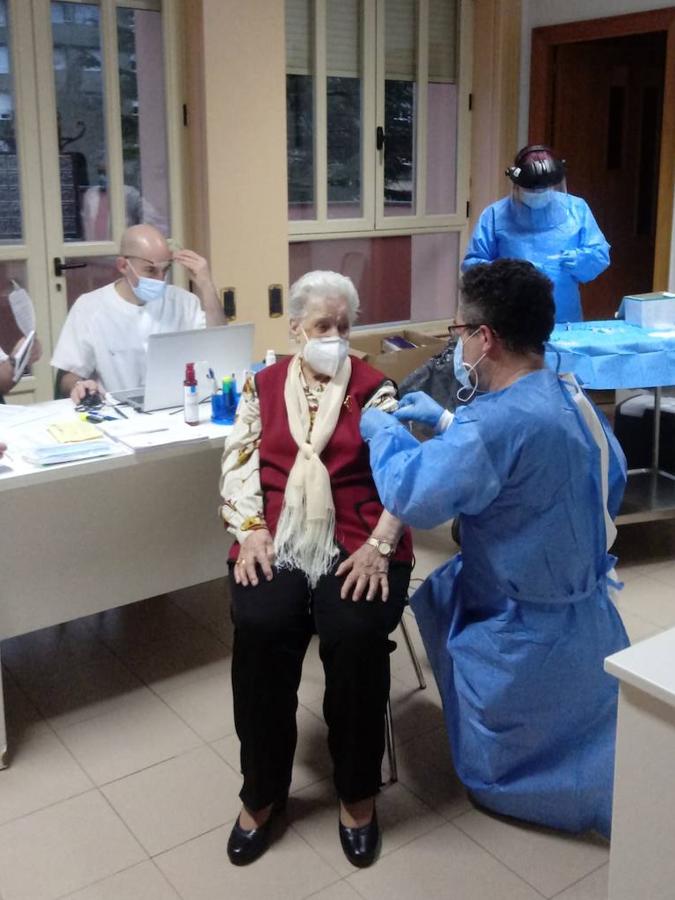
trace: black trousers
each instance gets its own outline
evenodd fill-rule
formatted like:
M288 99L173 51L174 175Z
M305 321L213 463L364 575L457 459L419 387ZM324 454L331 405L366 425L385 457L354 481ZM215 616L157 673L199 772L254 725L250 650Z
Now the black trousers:
M230 567L234 643L232 673L235 726L241 745L241 769L245 780L239 796L250 811L259 810L286 794L290 784L297 737L296 721L297 695L304 656L313 633L318 633L320 654L325 674L324 715L329 731L329 747L334 767L334 781L339 797L349 803L375 795L379 789L384 748L384 720L390 685L388 634L398 626L405 604L411 569L410 565L391 563L389 573L390 596L387 602L342 600L339 593L344 579L331 574L323 577L312 591L301 571L276 569L271 582L261 580L257 587L236 585Z

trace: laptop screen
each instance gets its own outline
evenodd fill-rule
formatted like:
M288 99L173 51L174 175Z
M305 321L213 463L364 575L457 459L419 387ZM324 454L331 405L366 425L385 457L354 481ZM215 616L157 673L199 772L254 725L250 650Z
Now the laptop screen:
M251 368L253 357L254 324L237 324L186 331L151 335L148 344L148 355L144 405L146 411L178 406L183 404L183 385L186 363L194 363L198 382L198 392L201 399L211 393L213 385L206 377L209 368L213 371L218 385L225 376L235 376L239 391L242 385L243 373Z

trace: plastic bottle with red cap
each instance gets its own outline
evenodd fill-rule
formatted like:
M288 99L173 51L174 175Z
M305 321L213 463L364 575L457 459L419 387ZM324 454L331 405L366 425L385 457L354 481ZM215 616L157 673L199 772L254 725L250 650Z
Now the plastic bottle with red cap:
M190 425L199 425L199 402L197 390L197 380L195 372L195 366L192 362L186 364L184 384L184 418L186 423Z

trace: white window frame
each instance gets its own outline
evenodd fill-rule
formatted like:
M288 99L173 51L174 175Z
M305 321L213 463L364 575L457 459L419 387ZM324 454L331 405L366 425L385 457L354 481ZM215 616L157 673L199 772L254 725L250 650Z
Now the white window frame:
M23 0L8 0L7 5L9 19L10 53L17 146L23 238L15 243L0 244L0 262L25 262L27 287L34 301L38 334L44 346L49 344L48 337L50 331L49 312L46 300L48 289L47 271L44 262L46 256L42 198L40 178L35 175L40 172L40 149L36 139L37 103L36 73L33 61L33 28L31 7ZM32 375L24 375L12 391L12 397L31 402L39 391L45 400L51 393L51 377L42 364Z
M53 96L47 96L53 81L51 19L50 0L7 0L11 43L11 61L21 200L23 240L0 245L0 262L25 262L28 288L36 307L37 329L43 348L43 357L32 375L23 377L11 394L24 402L49 399L53 394L52 373L48 361L67 313L65 278L55 279L52 272L53 257L95 257L118 254L118 243L125 226L122 148L121 140L116 9L120 7L139 9L161 10L165 65L164 75L166 106L169 199L173 239L183 243L183 187L181 181L183 146L183 127L181 115L182 83L182 58L180 20L181 0L72 0L78 3L97 2L101 10L101 26L108 162L111 191L112 238L108 241L63 241L57 130ZM185 284L185 276L178 272L178 281Z
M472 0L458 0L457 58L458 96L456 192L456 212L452 214L432 214L419 213L403 216L384 215L384 151L377 151L375 141L376 125L384 126L384 18L385 0L363 0L361 61L362 95L362 216L358 218L329 218L327 195L326 0L314 0L314 36L313 73L314 85L314 135L315 219L288 220L289 242L352 237L377 237L446 231L462 231L461 242L465 241L468 228L470 145L471 131L469 101L471 89ZM417 84L418 88L415 146L417 203L426 201L428 32L429 0L418 0ZM376 53L367 52L375 45Z
M170 211L173 237L181 241L180 225L184 219L180 179L181 141L177 99L180 95L179 53L177 30L177 0L71 0L67 1L73 3L92 4L100 7L101 41L108 177L110 185L111 239L107 241L69 241L63 243L69 256L97 256L108 253L116 255L121 236L126 227L123 189L123 161L117 32L117 7L141 10L161 11L165 65L165 87L169 180ZM48 133L40 135L43 145L43 169L46 191L51 191L48 205L55 220L49 223L52 228L62 229L60 202L60 182L56 114L55 106L51 98L44 113L49 120ZM51 0L36 0L45 6L35 23L38 85L50 84L52 79L52 55Z
M123 186L123 160L117 29L117 7L161 11L164 52L164 73L167 140L168 182L172 238L182 244L183 196L180 178L182 153L180 113L178 99L181 95L180 83L179 0L67 0L76 3L92 3L100 8L103 91L108 176L110 189L111 239L99 241L67 241L63 240L56 105L52 93L40 111L40 141L45 204L45 224L48 266L54 256L73 257L117 256L121 235L126 228ZM37 85L53 85L51 0L32 0L35 10L34 20ZM50 294L51 335L58 335L67 315L67 300L65 288ZM185 282L180 273L176 283Z

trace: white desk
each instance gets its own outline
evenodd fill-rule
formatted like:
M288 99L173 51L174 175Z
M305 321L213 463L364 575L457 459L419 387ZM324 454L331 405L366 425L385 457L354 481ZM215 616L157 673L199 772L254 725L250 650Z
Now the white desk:
M0 476L0 640L224 576L230 541L217 514L219 502L218 483L224 435L228 429L223 429L223 437L192 445L184 445L60 466L22 475ZM7 745L0 673L0 766L5 767Z
M609 877L609 900L668 900L675 895L675 855L673 851L673 834L675 823L675 629L671 629L613 655L605 659L605 670L620 680Z

